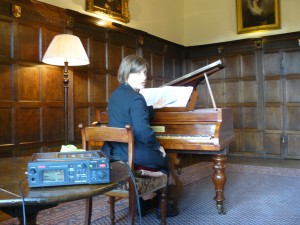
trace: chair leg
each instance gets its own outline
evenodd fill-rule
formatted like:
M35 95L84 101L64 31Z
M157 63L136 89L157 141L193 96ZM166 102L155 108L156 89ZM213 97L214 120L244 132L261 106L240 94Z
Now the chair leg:
M136 212L136 197L134 189L130 189L129 192L129 211L128 220L128 224L134 225Z
M162 188L164 189L161 189L161 194L160 205L161 221L161 225L166 225L166 204L167 206L166 201L166 188Z
M110 211L110 215L111 223L113 225L115 224L115 200L116 200L114 196L109 196Z
M85 219L85 223L83 224L87 225L90 225L91 220L92 208L92 197L88 197L90 198L86 198L86 208Z

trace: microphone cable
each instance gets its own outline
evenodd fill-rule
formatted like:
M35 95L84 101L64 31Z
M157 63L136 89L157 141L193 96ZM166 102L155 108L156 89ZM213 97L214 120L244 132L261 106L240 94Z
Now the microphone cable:
M119 158L117 157L113 157L112 160L114 161L118 161L125 165L126 165L126 167L129 173L131 179L134 185L134 187L136 198L136 202L138 213L139 221L139 225L142 225L142 220L140 204L138 192L137 187L134 176L127 162L125 162Z
M22 207L23 221L23 225L26 225L26 218L25 203L24 194L22 189L21 187L22 183L26 180L24 179L27 179L27 176L25 177L19 182L18 186L22 200Z

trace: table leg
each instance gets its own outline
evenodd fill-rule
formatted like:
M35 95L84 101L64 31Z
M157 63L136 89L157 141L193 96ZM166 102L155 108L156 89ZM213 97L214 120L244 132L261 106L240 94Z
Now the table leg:
M37 220L36 222L38 211L37 213L33 213L29 214L26 215L26 225L35 225L37 224ZM18 220L19 218L20 225L24 225L24 221L23 216L18 216Z
M84 224L86 225L90 225L92 212L92 204L93 198L91 197L89 197L85 199L86 201L86 209L85 216L85 220Z
M225 155L219 154L217 154L213 156L212 159L214 163L213 167L214 171L213 177L212 177L215 188L216 195L214 198L214 199L216 202L217 207L219 215L220 214L227 214L223 205L223 201L225 200L223 193L226 180L225 170L226 168L226 162L227 158Z

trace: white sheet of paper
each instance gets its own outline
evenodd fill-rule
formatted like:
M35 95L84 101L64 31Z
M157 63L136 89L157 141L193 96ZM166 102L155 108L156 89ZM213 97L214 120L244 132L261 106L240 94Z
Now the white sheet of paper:
M175 86L163 86L165 87L153 88L149 88L141 89L140 92L144 97L146 101L148 106L152 105L158 101L158 100L163 99L165 100L166 107L184 107L187 105L188 101L189 100L193 90L193 87Z

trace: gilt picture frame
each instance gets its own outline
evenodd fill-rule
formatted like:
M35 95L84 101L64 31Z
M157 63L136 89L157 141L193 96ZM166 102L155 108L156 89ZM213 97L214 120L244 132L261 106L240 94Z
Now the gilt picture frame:
M98 14L103 15L110 18L124 23L128 23L130 20L128 5L128 0L86 0L86 11Z
M280 10L280 4L279 0L236 0L237 18L237 33L239 34L258 31L264 30L277 29L281 29Z

